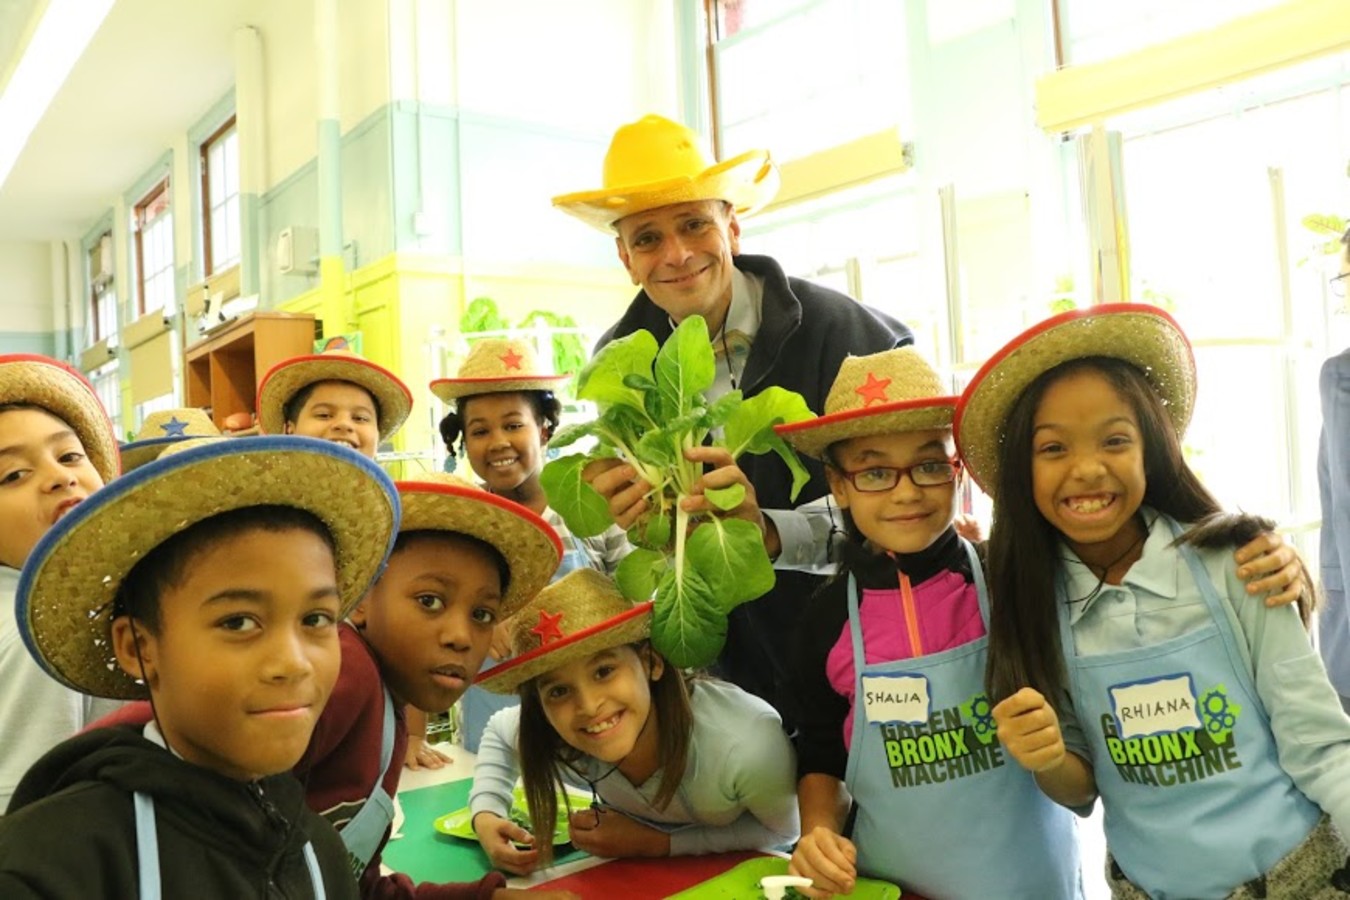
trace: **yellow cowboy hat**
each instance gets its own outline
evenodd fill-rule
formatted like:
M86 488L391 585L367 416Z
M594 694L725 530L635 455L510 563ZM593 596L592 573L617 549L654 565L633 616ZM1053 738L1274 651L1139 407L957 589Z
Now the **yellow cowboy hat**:
M780 176L766 149L750 151L721 163L712 163L697 134L686 126L657 115L649 115L617 129L604 160L603 188L553 197L552 205L611 235L617 220L647 210L680 203L704 200L723 200L731 203L738 215L749 215L766 205L779 190Z

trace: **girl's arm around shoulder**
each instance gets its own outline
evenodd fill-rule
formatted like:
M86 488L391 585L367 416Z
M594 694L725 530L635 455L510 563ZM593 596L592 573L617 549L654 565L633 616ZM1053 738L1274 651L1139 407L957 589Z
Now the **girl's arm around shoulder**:
M1350 834L1350 721L1341 708L1337 693L1328 680L1322 660L1314 648L1294 606L1267 607L1263 599L1245 592L1230 555L1223 563L1224 583L1239 628L1240 647L1248 656L1258 695L1267 713L1278 750L1280 764L1300 790L1327 812L1343 834Z

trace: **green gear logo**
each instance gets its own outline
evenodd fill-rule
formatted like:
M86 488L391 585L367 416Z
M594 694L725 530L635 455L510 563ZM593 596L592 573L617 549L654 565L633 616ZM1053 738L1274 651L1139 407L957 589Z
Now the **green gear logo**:
M972 730L981 744L988 745L996 738L996 727L992 714L992 706L986 694L980 693L973 696L959 707L963 716L970 724Z
M1221 684L1212 688L1200 697L1200 709L1205 729L1217 746L1226 743L1242 708L1228 698L1225 685Z

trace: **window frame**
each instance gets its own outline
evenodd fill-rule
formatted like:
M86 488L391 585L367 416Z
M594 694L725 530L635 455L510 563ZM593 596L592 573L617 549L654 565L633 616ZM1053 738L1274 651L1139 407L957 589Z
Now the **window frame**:
M237 115L232 113L226 120L198 145L199 162L200 198L202 213L202 228L203 274L208 277L217 273L216 263L214 256L212 223L213 211L210 183L211 172L210 153L214 145L233 130L237 133ZM241 191L231 196L239 197ZM230 198L227 194L225 202ZM237 264L237 260L230 265Z
M93 270L91 257L95 247L99 247L102 255L101 245L106 238L111 248L113 244L112 228L104 231L90 244L85 249L85 259L89 290L89 308L88 312L91 338L87 343L90 347L115 333L116 305L115 277L110 277L107 281L100 283L97 274ZM105 297L112 295L114 327L112 332L104 334L101 327L102 319L101 307Z
M138 316L143 316L147 313L146 305L147 293L146 289L147 275L145 268L144 237L148 226L158 223L163 216L172 216L171 176L166 175L152 186L135 205L133 211L134 248L135 255L137 296L136 305ZM164 212L153 219L147 220L146 213L162 196L164 200ZM170 269L175 261L170 258Z

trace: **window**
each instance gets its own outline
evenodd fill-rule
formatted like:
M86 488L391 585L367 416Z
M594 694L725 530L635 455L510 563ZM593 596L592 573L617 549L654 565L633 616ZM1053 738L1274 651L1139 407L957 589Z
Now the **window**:
M1224 506L1270 516L1287 528L1304 559L1316 572L1318 511L1317 447L1321 418L1317 381L1321 361L1350 344L1350 325L1341 302L1330 293L1328 279L1338 268L1338 255L1326 252L1327 237L1305 228L1301 219L1312 214L1347 216L1350 200L1345 164L1350 147L1350 53L1318 58L1118 117L1110 126L1123 133L1122 177L1127 208L1132 298L1161 305L1178 319L1194 343L1199 382L1196 410L1183 446L1191 465Z
M205 274L210 275L236 265L240 258L240 190L238 134L235 118L233 116L200 146L203 223L203 245L205 264Z
M174 276L173 219L170 204L169 180L166 178L153 188L135 208L132 225L135 236L135 251L138 288L138 315L161 310L170 314L174 307Z
M90 380L111 421L114 434L122 439L121 416L121 395L119 375L119 365L115 360L89 373Z
M90 287L89 346L117 333L117 302L113 269L113 243L110 231L103 234L88 250L88 283Z
M769 148L778 161L794 159L895 125L904 120L908 75L904 4L871 0L717 0L712 30L712 70L714 126L722 159L758 147Z

